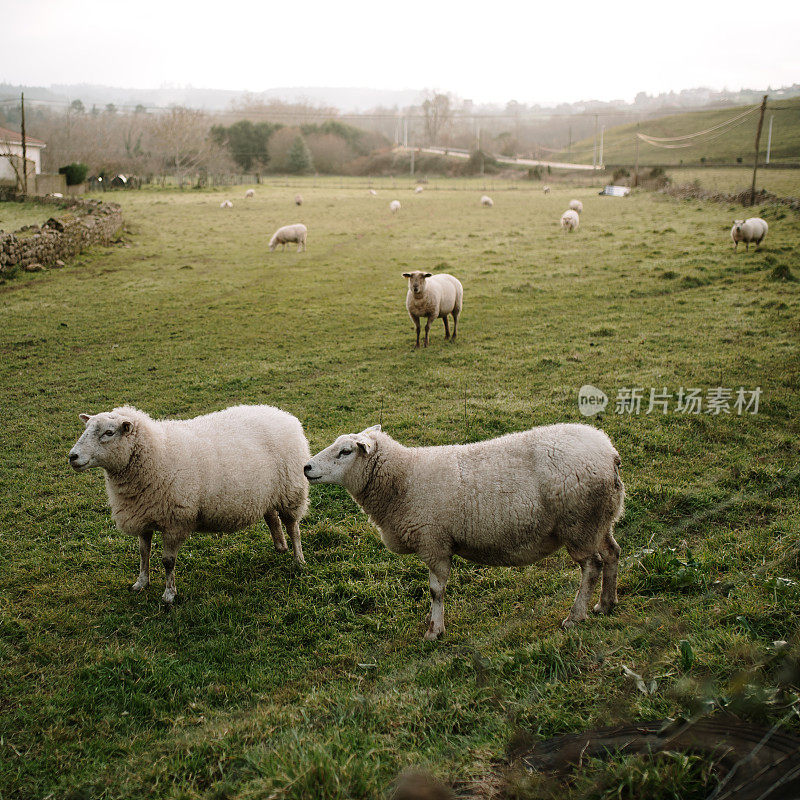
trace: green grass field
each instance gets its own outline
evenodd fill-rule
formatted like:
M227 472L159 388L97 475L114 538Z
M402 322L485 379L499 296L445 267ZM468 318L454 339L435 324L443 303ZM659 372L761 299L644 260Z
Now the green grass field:
M668 173L674 183L686 183L696 181L706 189L730 192L735 192L750 188L752 180L752 164L750 168L669 168ZM768 169L760 168L757 172L756 189L764 189L773 193L780 197L800 197L800 169Z
M742 209L642 194L623 200L597 197L596 189L495 188L493 210L479 207L480 191L461 191L457 182L414 196L406 187L371 198L361 185L307 180L301 209L291 203L296 188L257 186L257 197L220 210L221 192L147 191L115 194L128 222L123 244L88 251L60 271L15 275L0 284L0 402L4 411L0 455L0 663L0 798L379 798L400 769L420 765L476 796L490 797L507 745L524 734L535 739L598 725L687 714L712 700L761 720L779 719L798 693L784 688L774 640L787 640L796 656L800 597L799 354L800 283L771 278L782 265L799 277L800 218L784 209L754 209L771 224L762 250L733 253L728 229ZM409 446L464 442L557 421L582 421L575 395L588 382L610 395L607 413L588 421L607 430L621 453L628 511L617 531L622 550L619 612L563 632L559 628L579 581L564 551L525 569L484 568L456 559L446 601L447 636L437 644L421 640L428 603L427 571L418 559L386 552L364 515L339 487L311 487L311 510L301 526L308 567L302 572L274 551L265 525L222 537L194 535L177 557L178 604L165 610L159 536L154 538L153 585L143 594L130 593L138 568L137 543L113 529L101 473L72 474L65 456L83 428L76 415L131 403L154 415L187 417L239 403L271 403L302 419L314 453L340 435L377 423ZM428 350L415 351L401 272L417 268L453 272L466 287L458 343L446 345L438 322ZM762 389L758 414L645 414L614 414L616 394L631 386L677 393L680 387ZM309 226L308 252L267 252L267 240L278 225L297 221ZM563 234L558 219L573 195L585 203L578 232ZM590 797L586 783L604 770L595 763L587 779L559 788L559 797ZM663 779L675 788L698 780L688 768ZM622 666L656 683L651 694L639 691ZM515 797L546 797L528 780ZM393 217L387 203L397 195L404 207Z
M757 112L726 130L721 128L697 139L697 143L690 147L667 149L640 141L639 156L641 165L664 165L735 164L739 158L743 163L752 165L758 117ZM605 130L603 159L606 164L633 164L635 159L636 130L646 135L662 138L683 136L711 128L733 118L747 107L731 108L689 112L643 121L615 127ZM766 154L769 117L774 116L770 161L775 164L800 161L800 98L784 99L772 98L768 103L760 145L762 164ZM580 163L591 163L594 144L593 137L574 143L568 160Z
M64 211L56 207L49 205L38 204L34 202L0 202L0 230L8 233L18 231L21 227L29 225L41 225L53 216L63 215Z

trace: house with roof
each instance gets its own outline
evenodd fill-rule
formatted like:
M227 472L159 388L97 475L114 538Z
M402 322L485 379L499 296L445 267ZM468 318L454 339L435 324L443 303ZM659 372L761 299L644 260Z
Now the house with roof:
M16 185L18 174L22 175L22 137L20 133L0 126L0 185ZM46 146L46 142L26 135L26 153L27 167L26 171L29 177L41 174L42 170L42 151Z

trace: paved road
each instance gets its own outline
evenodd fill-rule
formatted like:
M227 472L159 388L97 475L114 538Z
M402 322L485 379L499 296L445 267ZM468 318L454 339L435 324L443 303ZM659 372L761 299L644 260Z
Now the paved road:
M501 163L522 166L541 166L559 169L591 171L596 168L591 165L517 158L494 155L494 159ZM446 155L458 158L469 158L469 151L458 149L435 147L413 148L399 146L394 149L399 152L409 152L413 149L419 152Z

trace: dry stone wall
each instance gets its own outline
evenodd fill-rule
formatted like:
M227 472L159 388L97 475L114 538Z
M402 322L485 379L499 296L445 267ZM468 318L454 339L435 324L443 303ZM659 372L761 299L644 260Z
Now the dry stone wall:
M96 244L109 244L123 227L121 208L118 204L74 198L41 198L40 202L60 207L59 218L54 216L41 226L29 226L14 233L0 231L0 274L19 268L32 270L62 265L63 260L78 254L87 247Z

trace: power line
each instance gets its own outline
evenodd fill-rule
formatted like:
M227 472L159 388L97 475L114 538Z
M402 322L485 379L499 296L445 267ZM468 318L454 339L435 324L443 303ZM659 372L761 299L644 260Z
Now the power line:
M671 142L694 138L701 136L723 127L743 118L759 109L759 106L754 106L736 116L704 130L689 134L672 137L660 137L646 136L652 142ZM644 134L638 134L643 139L646 135Z

